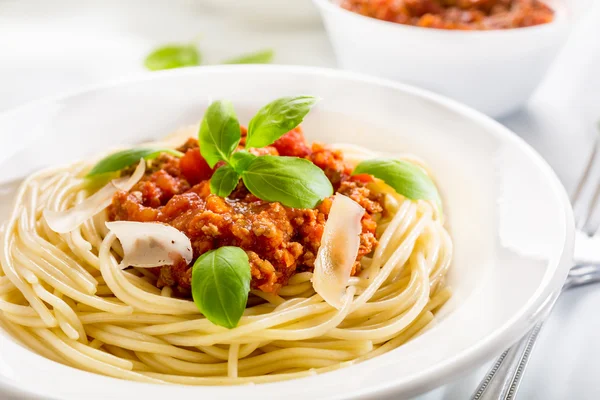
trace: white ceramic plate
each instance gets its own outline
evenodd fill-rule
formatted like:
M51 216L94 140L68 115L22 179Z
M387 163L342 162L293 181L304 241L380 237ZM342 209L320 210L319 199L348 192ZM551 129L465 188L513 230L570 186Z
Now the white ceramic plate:
M243 124L258 107L279 96L306 93L324 98L303 125L308 139L329 142L349 142L388 152L413 152L427 161L434 171L443 195L456 251L448 281L454 290L453 299L442 308L434 325L422 335L398 349L358 365L313 377L250 387L206 387L156 386L107 378L54 363L26 350L0 331L0 387L58 399L154 399L177 398L261 399L280 398L292 399L375 398L402 398L431 389L496 355L531 328L562 285L570 265L573 243L572 215L566 194L550 167L528 145L498 123L458 103L412 87L339 71L310 68L261 66L232 66L189 69L153 74L27 105L0 117L0 218L6 217L17 180L25 174L48 165L61 164L121 144L129 144L162 136L178 127L198 121L211 98L231 99Z

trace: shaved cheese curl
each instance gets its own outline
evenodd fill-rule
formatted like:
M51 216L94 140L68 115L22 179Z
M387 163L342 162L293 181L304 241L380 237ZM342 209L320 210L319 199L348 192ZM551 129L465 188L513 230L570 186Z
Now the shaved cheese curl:
M188 264L192 261L193 255L190 239L183 233L172 226L159 223L149 222L118 221L106 223L107 228L117 236L124 251L124 256L121 263L122 267L132 266L146 268L168 265L174 265L180 257Z
M360 234L362 230L361 220L365 212L364 208L350 198L338 193L335 197L326 223L315 263L314 274L312 280L314 289L328 304L340 310L343 305L343 299L351 272L357 256L360 244Z
M59 211L44 209L43 215L50 229L58 233L67 233L77 229L80 225L108 207L111 204L113 196L119 191L128 191L144 176L146 163L142 158L131 176L115 179L111 181L91 196L75 206L65 211Z

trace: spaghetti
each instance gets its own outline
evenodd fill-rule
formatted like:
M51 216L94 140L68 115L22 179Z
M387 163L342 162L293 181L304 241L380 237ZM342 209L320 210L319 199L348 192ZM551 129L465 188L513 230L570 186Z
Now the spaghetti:
M443 280L452 258L452 242L444 227L442 214L433 202L408 200L380 181L370 182L369 189L384 196L384 211L377 223L378 244L374 251L361 259L362 272L350 278L343 304L337 309L326 303L313 289L310 270L294 274L278 294L252 290L244 314L236 327L229 329L215 325L201 315L192 301L176 297L171 287L156 288L156 275L143 268L120 269L122 250L114 234L106 229L107 212L101 212L69 233L59 234L51 230L42 214L43 210L66 210L81 202L89 196L83 177L92 165L77 163L65 167L43 170L25 179L17 192L14 211L3 228L0 252L0 324L23 344L46 358L80 369L117 378L144 382L198 385L222 385L272 382L325 372L366 360L396 348L420 333L433 320L435 312L451 295ZM355 164L372 153L357 147L340 145L339 149Z

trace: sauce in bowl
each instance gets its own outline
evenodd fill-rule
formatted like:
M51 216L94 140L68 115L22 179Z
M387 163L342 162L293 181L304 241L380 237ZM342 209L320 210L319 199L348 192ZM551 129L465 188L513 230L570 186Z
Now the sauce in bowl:
M366 16L378 19L408 25L440 29L459 30L482 30L509 29L533 26L551 22L554 18L554 11L549 6L538 0L340 0L338 5L348 10Z

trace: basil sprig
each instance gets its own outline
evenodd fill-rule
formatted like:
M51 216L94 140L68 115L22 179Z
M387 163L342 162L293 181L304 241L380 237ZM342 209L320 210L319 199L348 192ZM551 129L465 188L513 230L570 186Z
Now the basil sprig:
M286 133L297 127L319 99L312 96L294 96L292 97L284 97L273 101L260 109L256 115L251 120L248 126L248 130L246 147L250 148L255 147L262 147L270 145Z
M353 175L360 174L368 174L382 180L399 194L411 200L433 200L441 211L441 199L437 189L433 181L421 167L407 161L392 159L381 158L362 161L354 168Z
M242 150L234 153L230 160L231 164L236 171L240 174L248 168L250 164L257 156L250 153L246 150Z
M144 64L146 68L152 71L170 69L200 65L201 61L201 55L197 48L192 44L188 44L184 45L167 45L159 48L150 53L146 58Z
M230 329L236 327L246 307L250 287L251 275L249 262L247 254L240 247L225 246L205 253L199 257L193 265L191 286L193 299L202 314L213 323Z
M202 65L202 54L195 43L187 44L170 44L161 46L152 51L144 60L144 64L147 69L153 71L178 68ZM271 63L274 57L274 52L271 48L259 51L240 55L221 62L221 64L266 64Z
M147 147L143 148L134 148L121 151L111 154L98 162L88 173L86 177L90 178L106 173L119 171L138 162L142 158L149 160L155 158L162 153L167 153L179 157L184 156L181 152L168 148Z
M241 134L238 120L230 103L225 101L216 101L210 105L205 114L199 132L199 142L201 154L212 168L218 161L224 161L225 165L217 169L211 178L210 187L212 193L222 197L228 196L235 188L241 178L249 191L257 197L266 201L279 202L288 207L301 208L314 208L325 198L333 194L333 188L323 171L308 160L292 157L266 156L256 156L245 150L233 152L240 142ZM316 101L315 97L305 96L280 98L262 108L250 124L246 147L261 147L272 143L284 134L297 127Z

